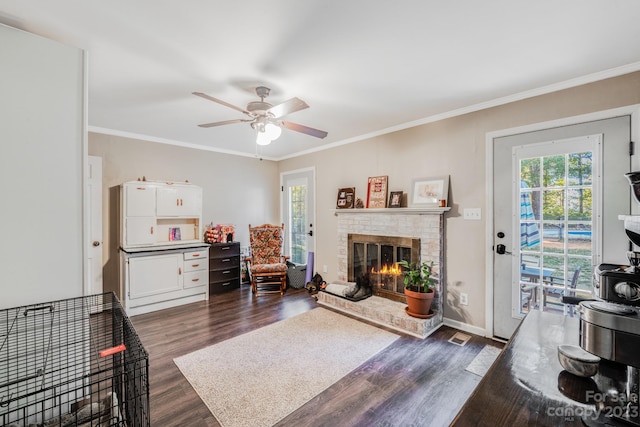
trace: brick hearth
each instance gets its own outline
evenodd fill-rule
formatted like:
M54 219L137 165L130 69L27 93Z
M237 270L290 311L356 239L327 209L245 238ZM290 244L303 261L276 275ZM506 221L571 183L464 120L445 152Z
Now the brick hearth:
M437 316L427 319L419 319L408 315L405 311L406 304L377 296L372 296L366 299L355 302L324 292L318 292L318 303L353 316L368 320L374 323L384 326L421 338L425 338L436 330L443 323L437 320Z

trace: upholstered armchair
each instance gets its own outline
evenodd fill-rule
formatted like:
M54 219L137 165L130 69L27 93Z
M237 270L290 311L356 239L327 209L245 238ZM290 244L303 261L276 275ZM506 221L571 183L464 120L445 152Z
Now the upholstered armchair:
M284 229L284 223L280 226L265 224L259 226L253 227L249 223L249 235L251 256L246 258L249 268L252 292L257 295L260 291L266 293L277 293L284 294L286 287L286 277L287 269L286 260L290 257L283 255Z

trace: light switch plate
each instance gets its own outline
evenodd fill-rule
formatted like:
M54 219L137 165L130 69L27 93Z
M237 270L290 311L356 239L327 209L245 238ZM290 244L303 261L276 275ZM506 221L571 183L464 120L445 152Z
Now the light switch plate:
M467 220L481 220L481 208L465 208L463 211L463 218Z

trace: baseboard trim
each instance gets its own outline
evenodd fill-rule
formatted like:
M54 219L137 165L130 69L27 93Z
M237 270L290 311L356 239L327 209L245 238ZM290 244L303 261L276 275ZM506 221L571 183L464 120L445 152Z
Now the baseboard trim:
M486 338L486 329L475 326L455 320L444 317L443 320L443 324L450 327L466 332L481 336Z

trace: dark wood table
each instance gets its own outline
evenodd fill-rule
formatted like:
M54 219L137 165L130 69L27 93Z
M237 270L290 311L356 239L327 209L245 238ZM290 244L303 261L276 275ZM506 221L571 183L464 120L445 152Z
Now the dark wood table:
M579 345L579 318L532 310L523 320L514 335L453 421L451 426L584 426L581 416L594 417L595 405L580 402L587 402L587 398L605 387L598 386L598 382L604 381L605 375L598 374L592 378L581 378L574 376L563 370L557 358L557 346L563 344ZM618 378L624 374L619 365L609 365L607 373L607 378ZM601 362L600 367L601 372L605 362Z

